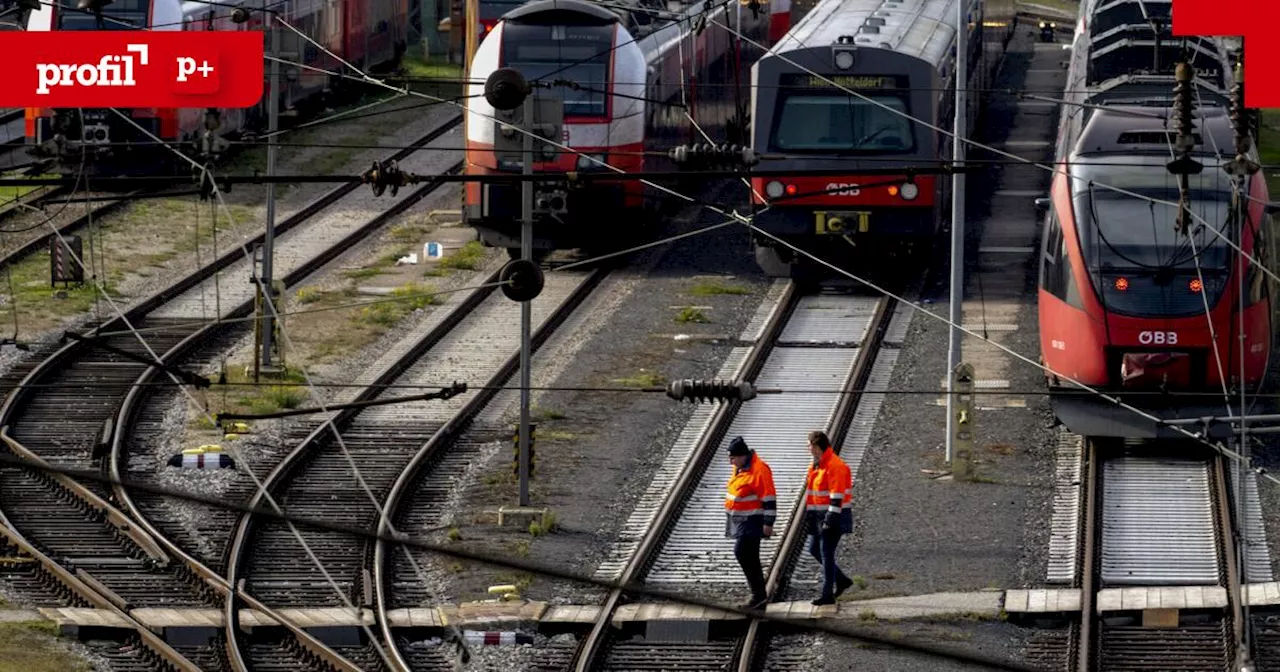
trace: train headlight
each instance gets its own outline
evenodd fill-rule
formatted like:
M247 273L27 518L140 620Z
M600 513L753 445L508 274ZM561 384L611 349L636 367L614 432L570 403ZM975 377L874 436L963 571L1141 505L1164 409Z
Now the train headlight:
M585 170L600 169L605 168L607 155L603 154L583 154L578 156L577 165L577 169L581 171Z
M842 70L847 70L853 66L854 62L854 55L852 51L846 50L840 50L835 53L834 58L835 65Z
M900 194L903 199L910 201L916 199L919 194L918 186L913 183L906 183L900 186Z
M780 182L775 180L766 184L765 189L766 195L770 198L780 198L784 193L784 185Z
M1048 26L1047 22L1043 21L1039 21L1039 28L1043 30L1044 29Z

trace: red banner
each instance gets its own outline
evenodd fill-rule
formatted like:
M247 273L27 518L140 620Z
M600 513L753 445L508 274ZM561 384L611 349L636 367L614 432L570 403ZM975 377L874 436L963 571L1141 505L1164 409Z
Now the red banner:
M262 97L264 88L264 52L263 33L255 31L83 31L17 32L6 32L3 39L7 64L0 79L0 107L72 108L76 107L229 108L253 107Z
M1173 34L1180 36L1241 36L1245 38L1244 60L1245 90L1245 105L1249 108L1280 108L1280 59L1280 43L1271 36L1280 18L1280 3L1254 0L1173 0Z

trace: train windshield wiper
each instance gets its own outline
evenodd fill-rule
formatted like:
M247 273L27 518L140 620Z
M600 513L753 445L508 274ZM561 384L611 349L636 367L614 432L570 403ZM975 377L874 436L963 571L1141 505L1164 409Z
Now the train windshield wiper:
M893 130L894 126L890 125L886 125L881 127L872 133L860 139L855 143L854 148L858 148L862 146L866 143L874 139L883 133L887 131Z

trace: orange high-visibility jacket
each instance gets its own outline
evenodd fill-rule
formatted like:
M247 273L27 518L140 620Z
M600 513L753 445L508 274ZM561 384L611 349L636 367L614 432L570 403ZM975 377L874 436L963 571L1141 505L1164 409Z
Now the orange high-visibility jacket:
M776 519L776 497L771 468L753 451L745 468L735 470L728 483L725 505L727 515L726 536L731 538L763 536L763 526L773 526Z
M849 469L832 448L827 448L821 457L809 467L805 493L806 515L810 533L818 533L824 520L832 528L838 527L842 533L852 533L852 477Z

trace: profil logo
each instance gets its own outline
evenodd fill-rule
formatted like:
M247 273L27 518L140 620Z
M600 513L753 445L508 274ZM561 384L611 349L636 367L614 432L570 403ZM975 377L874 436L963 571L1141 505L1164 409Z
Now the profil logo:
M51 87L96 86L100 87L119 86L136 86L134 75L134 55L107 55L102 57L96 65L87 63L79 64L37 63L36 67L40 81L35 91L39 95L49 95L52 91ZM141 65L148 65L148 46L144 44L128 44L126 50L140 56Z
M1255 0L1173 0L1172 11L1174 36L1239 36L1244 38L1245 106L1249 108L1280 108L1280 72L1275 66L1280 63L1280 43L1270 35L1280 17L1280 4Z
M0 73L0 107L78 107L241 108L256 105L263 95L263 36L258 31L163 31L80 31L72 32L9 32L4 38L12 66Z

